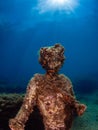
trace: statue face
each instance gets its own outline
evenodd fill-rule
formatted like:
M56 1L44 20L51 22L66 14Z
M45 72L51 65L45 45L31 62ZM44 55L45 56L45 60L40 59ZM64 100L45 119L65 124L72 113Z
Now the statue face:
M65 58L64 55L64 48L59 44L54 45L56 46L49 47L45 47L40 49L40 53L39 62L41 63L42 67L46 69L47 71L50 70L54 70L52 71L57 72L59 70L63 63Z

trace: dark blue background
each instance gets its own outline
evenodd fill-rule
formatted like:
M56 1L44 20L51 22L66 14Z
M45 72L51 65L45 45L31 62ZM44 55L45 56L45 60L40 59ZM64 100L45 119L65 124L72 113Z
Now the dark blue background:
M83 92L90 92L96 89L98 85L98 0L79 0L79 6L72 12L68 14L66 13L57 11L53 12L48 12L40 14L35 8L39 2L36 0L0 0L0 80L1 84L3 83L8 84L12 84L18 86L26 86L28 80L32 77L34 73L44 73L44 71L41 67L38 62L38 52L40 47L53 45L58 42L62 44L66 49L65 53L66 57L65 63L60 72L68 76L72 81L77 90L79 89Z

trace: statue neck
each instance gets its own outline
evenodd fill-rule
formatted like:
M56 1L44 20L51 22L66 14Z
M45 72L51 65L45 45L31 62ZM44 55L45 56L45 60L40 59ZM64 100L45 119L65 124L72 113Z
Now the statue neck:
M58 73L53 70L48 70L46 73L46 77L49 78L54 78L58 76Z

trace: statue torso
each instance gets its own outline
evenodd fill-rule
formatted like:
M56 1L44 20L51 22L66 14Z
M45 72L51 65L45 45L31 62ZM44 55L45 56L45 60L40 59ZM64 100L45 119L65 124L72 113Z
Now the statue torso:
M64 96L64 92L66 96L66 93L72 95L73 97L72 85L69 79L63 75L58 75L54 77L54 75L52 78L45 76L47 75L36 74L34 77L35 82L37 87L36 90L36 100L37 106L40 111L41 115L43 116L43 120L45 124L54 130L56 128L64 128L65 130L65 119L67 123L67 124L71 124L69 122L69 118L71 121L72 114L71 116L72 110L70 106L66 100L65 102Z
M60 90L61 85L59 77L58 77L55 79L47 79L47 76L45 79L45 76L42 76L40 81L39 82L39 86L37 92L37 103L38 107L44 118L44 119L49 125L50 127L50 123L52 126L53 121L58 122L57 125L60 125L62 121L62 124L64 124L65 114L64 107L65 109L65 104L63 100L63 96L59 91L57 88L59 87ZM61 121L60 119L61 117Z

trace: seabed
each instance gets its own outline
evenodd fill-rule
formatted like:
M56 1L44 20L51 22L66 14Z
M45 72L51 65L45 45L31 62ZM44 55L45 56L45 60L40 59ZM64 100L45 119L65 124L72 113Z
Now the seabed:
M72 129L70 130L98 130L98 91L95 92L91 94L86 95L88 94L84 95L86 96L81 95L78 97L80 97L79 101L80 101L87 105L87 109L85 113L80 117L78 117L74 120Z
M87 105L87 109L83 116L79 117L78 117L74 120L73 125L71 129L72 130L98 130L98 91L96 91L91 94L87 94L85 95L81 94L77 95L77 99L83 103ZM21 105L23 100L24 94L17 94L15 93L11 94L1 93L0 96L0 130L11 130L8 127L8 120L13 117L15 116L19 109ZM34 110L35 110L30 117L30 118L27 123L26 126L25 130L32 130L30 129L37 130L44 130L44 127L42 122L42 118L39 113L38 109L35 106Z

